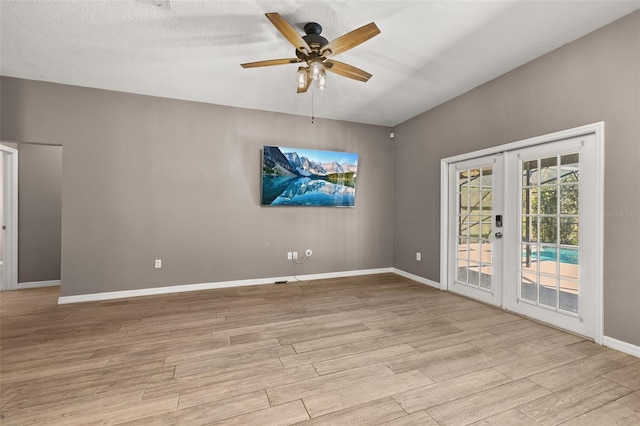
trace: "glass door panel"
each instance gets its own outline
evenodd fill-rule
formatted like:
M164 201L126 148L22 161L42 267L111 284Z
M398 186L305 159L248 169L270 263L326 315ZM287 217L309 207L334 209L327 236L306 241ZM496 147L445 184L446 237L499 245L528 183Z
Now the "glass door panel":
M578 289L579 217L579 191L580 173L579 152L520 159L521 186L519 192L521 196L520 204L522 208L520 214L522 258L518 272L520 277L520 298L524 301L557 311L573 314L578 313L579 293Z
M455 266L449 275L450 279L449 288L468 296L478 298L486 302L499 305L501 301L501 280L496 279L496 275L501 273L501 256L493 256L498 243L495 237L495 215L501 208L500 204L502 199L501 189L498 185L502 182L502 176L496 173L501 173L502 156L491 156L450 165L450 207L451 217L449 222L451 247L449 253L454 262L448 262Z

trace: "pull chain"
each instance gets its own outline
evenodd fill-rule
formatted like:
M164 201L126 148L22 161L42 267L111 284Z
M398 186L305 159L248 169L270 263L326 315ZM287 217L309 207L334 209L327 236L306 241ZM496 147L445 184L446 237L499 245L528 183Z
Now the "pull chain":
M311 124L314 124L314 93L312 89L312 97L311 114Z

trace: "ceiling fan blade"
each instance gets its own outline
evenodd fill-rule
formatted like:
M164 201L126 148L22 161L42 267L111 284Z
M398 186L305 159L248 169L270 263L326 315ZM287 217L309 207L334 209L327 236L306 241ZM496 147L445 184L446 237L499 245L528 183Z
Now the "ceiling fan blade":
M311 49L307 42L300 35L279 13L265 13L267 17L280 33L299 51L306 55L310 54Z
M259 67L279 65L299 63L301 60L297 58L289 58L285 59L277 59L260 61L248 63L240 64L244 68L248 68Z
M368 40L380 33L379 29L374 22L370 23L352 31L341 36L327 44L321 51L321 56L337 55L338 54L348 50Z
M324 62L325 69L341 76L364 82L367 82L372 76L372 74L360 69L350 65L340 62L333 60L328 60Z

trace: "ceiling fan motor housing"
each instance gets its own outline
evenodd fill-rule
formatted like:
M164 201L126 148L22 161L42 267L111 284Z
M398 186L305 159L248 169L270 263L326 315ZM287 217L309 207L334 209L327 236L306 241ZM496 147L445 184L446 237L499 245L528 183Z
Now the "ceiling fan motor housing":
M304 30L306 35L302 37L307 43L312 50L312 55L306 55L303 53L296 50L296 56L303 60L307 60L309 56L319 55L320 50L329 43L327 39L321 36L322 28L320 24L314 22L310 22L304 25Z

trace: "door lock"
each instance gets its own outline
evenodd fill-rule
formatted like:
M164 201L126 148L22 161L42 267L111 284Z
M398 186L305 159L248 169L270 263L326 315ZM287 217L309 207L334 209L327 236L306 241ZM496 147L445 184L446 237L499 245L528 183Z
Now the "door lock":
M493 235L495 235L495 237L499 239L503 237L503 236L502 232L497 232Z

